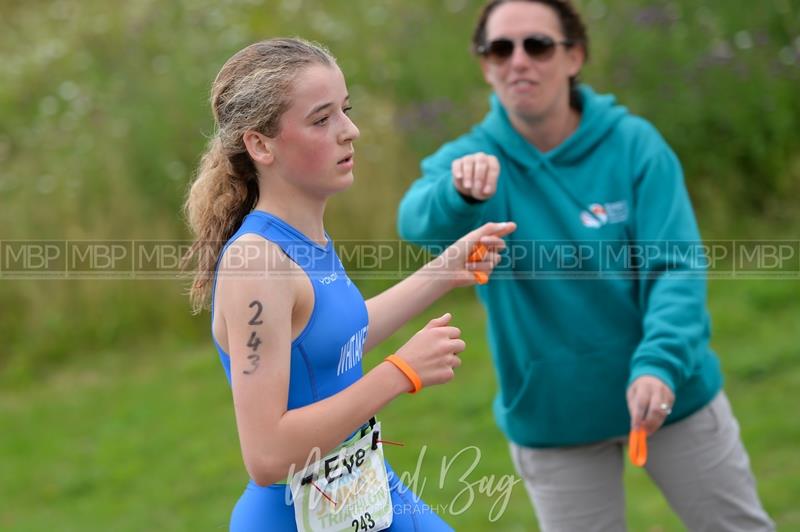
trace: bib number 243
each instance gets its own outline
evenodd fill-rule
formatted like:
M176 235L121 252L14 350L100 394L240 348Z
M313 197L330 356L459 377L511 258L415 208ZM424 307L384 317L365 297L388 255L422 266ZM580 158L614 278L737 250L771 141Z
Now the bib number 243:
M354 519L351 524L354 532L366 532L374 529L376 525L369 512L368 512L359 517L361 519Z

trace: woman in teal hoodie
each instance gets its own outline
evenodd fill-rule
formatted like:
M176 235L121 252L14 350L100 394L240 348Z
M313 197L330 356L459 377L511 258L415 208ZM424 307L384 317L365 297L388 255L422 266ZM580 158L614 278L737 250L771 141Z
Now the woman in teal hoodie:
M494 405L495 419L510 441L513 460L528 489L543 530L624 530L623 445L629 430L645 431L649 438L648 472L690 530L770 530L775 528L758 500L748 458L724 392L718 359L710 349L702 244L677 157L653 126L619 106L611 95L600 95L576 81L589 49L583 23L571 3L563 0L493 0L484 7L472 40L485 78L494 91L486 118L468 133L447 144L422 162L422 174L401 201L398 227L402 238L421 244L453 240L490 219L510 219L519 225L509 240L509 250L490 284L478 287L478 294L489 315L489 340L500 386Z

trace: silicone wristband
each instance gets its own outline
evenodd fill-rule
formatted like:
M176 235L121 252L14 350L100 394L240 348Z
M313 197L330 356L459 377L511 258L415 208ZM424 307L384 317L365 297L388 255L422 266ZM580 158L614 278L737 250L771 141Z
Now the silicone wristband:
M393 354L386 357L385 360L393 364L407 377L412 384L413 390L408 393L414 394L421 390L423 386L419 376L402 358L395 354Z

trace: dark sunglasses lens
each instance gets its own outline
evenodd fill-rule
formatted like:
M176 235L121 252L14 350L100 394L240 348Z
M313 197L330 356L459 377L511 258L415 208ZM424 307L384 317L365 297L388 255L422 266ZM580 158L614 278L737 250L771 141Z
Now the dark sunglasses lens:
M554 40L548 37L543 37L535 36L526 38L523 43L525 50L529 56L537 58L544 58L548 57L553 53L555 46Z
M514 47L513 41L505 39L499 39L490 42L487 49L487 56L494 57L500 59L506 59L512 55Z

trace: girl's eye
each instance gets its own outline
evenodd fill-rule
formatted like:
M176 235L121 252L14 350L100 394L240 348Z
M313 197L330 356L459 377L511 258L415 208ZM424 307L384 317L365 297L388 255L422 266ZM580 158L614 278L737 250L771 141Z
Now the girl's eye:
M325 116L315 122L313 123L316 125L323 125L326 123L327 123L329 117L327 116Z
M352 106L347 106L343 108L343 112L346 114L350 114L348 113L352 110Z

